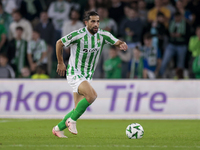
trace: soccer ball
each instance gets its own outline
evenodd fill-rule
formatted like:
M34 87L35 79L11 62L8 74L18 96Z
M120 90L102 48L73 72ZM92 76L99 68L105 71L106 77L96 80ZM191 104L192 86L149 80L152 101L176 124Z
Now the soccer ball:
M133 124L128 125L126 129L126 134L129 139L138 139L142 138L144 134L144 130L142 126L140 124L136 123L131 123Z

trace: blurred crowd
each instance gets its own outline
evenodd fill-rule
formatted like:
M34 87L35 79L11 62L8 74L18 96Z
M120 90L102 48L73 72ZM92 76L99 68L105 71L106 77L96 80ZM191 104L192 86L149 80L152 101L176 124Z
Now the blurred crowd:
M108 31L118 38L126 42L129 47L127 51L121 51L117 48L113 46L105 45L94 74L94 78L98 78L121 79L119 78L150 79L164 78L179 79L200 78L200 0L0 0L0 78L28 78L37 79L60 78L56 72L57 63L55 49L55 44L57 40L75 30L84 27L82 20L84 12L93 10L98 12L100 19L100 28ZM67 66L70 54L70 48L64 48L63 57Z

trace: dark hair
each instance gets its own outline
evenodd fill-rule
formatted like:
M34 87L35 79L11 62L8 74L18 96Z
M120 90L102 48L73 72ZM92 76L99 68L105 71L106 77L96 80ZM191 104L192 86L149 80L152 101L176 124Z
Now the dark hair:
M174 15L176 17L181 16L181 13L177 11Z
M90 7L89 2L89 0L87 0L87 2L85 6L85 10L88 11L89 11ZM95 2L95 9L97 7L97 3L96 0L92 0Z
M23 31L24 30L21 26L17 26L16 29L16 30L20 30Z
M134 49L135 50L136 50L140 51L139 46L135 46Z
M97 12L93 11L87 11L86 13L85 11L83 22L85 21L89 21L90 20L90 16L99 16Z
M41 74L43 73L46 74L45 71L46 73L45 68L45 66L41 64L42 65L38 65L36 68L36 73Z
M0 53L0 56L8 59L7 55L5 54L7 53Z
M152 39L152 35L150 33L146 33L144 36L144 39L148 39L146 40Z
M158 18L160 16L165 17L165 16L162 12L158 12L157 15Z
M138 13L138 9L130 7L128 8L134 11L134 12Z
M70 10L69 17L71 20L71 15L73 11L77 12L79 15L79 19L80 17L80 15L79 10L78 10L74 8L73 8Z
M40 36L40 31L38 29L34 29L33 32L35 32L39 34Z
M48 13L47 9L45 9L41 11L40 14L43 13Z
M199 24L196 28L197 29L195 30L200 29L200 25Z
M15 10L11 13L13 14L18 13L20 16L21 14L20 10Z
M1 0L0 3L1 8L3 6Z

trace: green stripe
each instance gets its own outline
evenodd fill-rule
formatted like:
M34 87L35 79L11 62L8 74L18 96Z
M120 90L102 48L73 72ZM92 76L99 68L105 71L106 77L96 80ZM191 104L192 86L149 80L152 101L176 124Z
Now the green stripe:
M89 53L84 53L82 59L81 70L81 74L84 75L85 61L86 63L87 55Z
M62 38L62 42L65 43L66 43L66 39L64 38Z
M99 48L101 46L101 42L99 33L97 33L97 42Z
M105 44L105 41L103 41L102 46L101 48L99 57L100 57L103 49L103 45Z
M98 51L95 56L92 69L91 71L92 73L90 76L90 80L92 78L94 71L95 64L97 56L99 52L100 51Z
M80 50L80 39L77 44L76 56L75 61L75 68L77 69L78 62L79 58Z
M92 77L94 72L94 68L97 55L98 55L99 52L99 50L95 56L93 64L93 67L91 71L92 73L90 77L91 80ZM102 46L101 48L99 57L100 57L102 52L103 46L105 43L105 41L103 41Z
M71 74L72 75L74 75L74 67L72 65Z
M94 57L94 52L92 52L90 56L87 70L87 77L85 78L89 78L90 75L89 74L91 67L92 61Z
M92 36L91 39L91 48L95 48L95 36Z
M74 37L79 34L78 32L75 32L71 33L72 37Z
M114 44L115 44L115 41L110 38L109 36L103 35L102 35L104 38L105 41L106 39L109 43Z
M90 81L94 73L94 70L91 71L92 73L90 77Z
M86 29L85 28L82 29L85 33Z
M70 65L68 63L67 70L67 75L69 75L69 71Z
M84 48L88 48L88 38L87 33L84 37Z

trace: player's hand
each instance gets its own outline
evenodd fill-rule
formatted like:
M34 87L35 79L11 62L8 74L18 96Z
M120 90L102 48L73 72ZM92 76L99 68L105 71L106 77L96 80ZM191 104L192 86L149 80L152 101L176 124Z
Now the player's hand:
M120 44L119 48L121 49L119 50L123 50L126 51L128 48L127 44L124 42L121 44Z
M66 67L64 63L60 64L58 64L57 67L57 71L55 71L59 74L57 75L64 76L65 75Z

